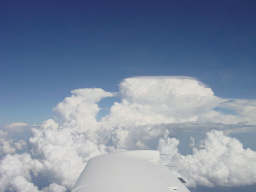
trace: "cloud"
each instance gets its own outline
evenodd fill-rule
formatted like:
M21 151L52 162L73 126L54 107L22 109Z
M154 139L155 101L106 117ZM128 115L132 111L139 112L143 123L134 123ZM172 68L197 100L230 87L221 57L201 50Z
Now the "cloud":
M13 144L13 140L6 141L4 138L0 138L0 155L12 153L13 153L17 150L12 146Z
M32 129L32 133L33 137L30 138L29 141L31 148L31 152L43 165L42 176L47 177L48 183L53 181L61 185L71 189L73 185L80 173L83 169L90 158L98 155L106 153L105 146L95 142L91 140L87 133L78 131L73 127L67 127L66 125L62 127L58 127L58 124L54 122L54 120L50 119L43 123L41 129Z
M8 133L5 131L0 130L0 136L6 136Z
M242 122L252 125L256 125L256 101L252 100L225 99L215 96L212 90L196 79L189 77L135 77L125 79L120 85L119 97L121 97L121 103L116 103L111 107L110 114L101 120L107 124L124 126L131 125L159 124L164 123L168 124L173 123L196 122L205 122L229 124L236 124Z
M4 155L5 154L12 154L16 152L18 150L20 151L26 148L27 146L27 144L25 140L15 139L17 138L10 138L14 135L17 134L21 134L21 131L24 131L23 128L29 126L28 124L24 123L13 123L11 124L6 126L6 131L4 131L0 130L0 137L1 135L0 142L0 157Z
M15 122L17 123L12 123L12 124L5 126L8 128L12 128L21 127L25 127L29 125L27 123L19 122Z
M23 177L19 175L15 177L14 177L12 181L10 182L10 186L11 185L13 190L19 192L25 191L28 192L39 192L38 187L34 186L33 184L29 182Z
M160 139L158 148L161 154L163 154L162 159L166 164L178 166L174 170L178 175L180 174L184 176L189 183L190 186L195 186L196 184L210 187L214 187L215 185L232 187L244 185L251 185L256 183L256 152L249 149L243 149L243 145L236 139L225 136L222 131L211 130L213 131L208 132L205 138L198 147L193 147L193 154L191 155L184 156L179 153L177 147L179 143L175 138L164 137Z
M98 129L98 125L96 117L96 115L100 110L100 109L96 103L100 101L102 98L107 97L112 97L114 93L106 92L101 89L96 88L94 89L77 89L72 91L72 96L70 97L65 98L63 102L59 103L53 110L60 115L60 119L63 125L68 126L76 127L77 130L82 131L97 129Z
M11 190L16 191L36 191L37 187L32 183L31 184L32 176L37 176L39 171L43 168L43 165L38 160L34 159L32 159L30 154L25 153L23 154L7 155L1 160L0 169L0 177L1 175L0 183L0 187L1 191Z
M248 124L256 125L256 101L254 100L234 99L227 102L223 103L219 106L233 111L237 114L236 116L237 120L235 122L241 121L239 122L245 122Z
M195 139L192 137L190 137L190 140L189 147L191 147L191 148L195 146Z
M212 90L196 79L188 77L136 77L123 80L119 85L120 89L119 93L110 93L99 88L79 89L73 90L70 97L66 98L53 109L57 115L57 119L48 119L38 126L31 129L31 136L27 141L8 138L0 139L0 151L2 155L0 162L0 191L41 191L45 192L56 191L69 191L86 165L89 159L97 155L119 151L139 149L157 149L166 156L161 156L163 162L167 164L175 163L178 167L172 171L188 180L190 186L202 185L207 186L236 186L254 184L256 174L254 169L249 167L255 167L255 152L249 149L243 149L242 144L237 140L227 136L231 133L256 131L255 114L255 100L225 99L215 96ZM184 145L177 138L169 138L185 132L189 133L196 132L205 133L207 138L198 143L195 138L191 138L190 147L194 149L192 154L185 156L179 153L178 145ZM105 97L120 97L122 102L115 102L112 106L108 115L97 121L96 117L100 110L98 104ZM13 123L5 127L9 129L28 126L26 123ZM1 134L7 136L2 130ZM24 147L28 150L23 152Z
M43 189L43 192L66 192L67 189L64 187L55 183L51 184L50 185L50 186Z
M23 128L29 126L27 123L19 122L15 122L13 123L9 124L11 125L6 125L7 130L10 131L15 132L19 132L23 131Z
M111 108L110 114L102 120L115 125L117 124L122 125L143 125L148 124L171 123L175 123L191 121L197 121L201 114L208 110L216 107L221 103L227 100L216 97L211 89L207 87L202 83L195 79L186 77L136 77L125 79L120 85L120 90L119 94L122 99L120 103L115 103Z
M21 150L26 147L27 144L26 141L22 140L18 141L20 142L15 143L15 146L17 150Z
M23 150L26 146L27 145L26 141L22 140L18 141L19 142L14 143L13 139L10 139L8 140L4 138L0 138L0 156L1 156L5 154L12 154L16 152L16 150Z

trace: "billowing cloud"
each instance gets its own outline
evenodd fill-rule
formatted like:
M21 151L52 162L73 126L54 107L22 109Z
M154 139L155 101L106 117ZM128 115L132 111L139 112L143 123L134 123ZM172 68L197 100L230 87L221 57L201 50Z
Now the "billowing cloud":
M33 129L32 131L33 137L28 140L31 146L31 153L38 158L44 167L42 174L48 177L47 178L48 182L55 181L62 185L67 187L70 189L76 180L80 173L83 168L85 167L86 163L91 157L105 153L104 146L99 145L95 143L84 133L80 133L75 131L71 128L64 128L56 129L56 123L52 120L47 120L43 125L42 129Z
M175 123L191 121L198 121L199 117L205 112L216 107L221 103L227 100L216 97L211 89L207 87L202 83L195 79L186 77L135 77L126 79L120 84L120 90L119 94L122 99L121 103L116 103L112 106L110 114L102 120L113 124L126 125L141 125L150 124L171 123Z
M109 92L105 92L104 90L95 88L96 89L77 89L72 91L72 96L70 97L65 98L63 102L59 103L54 109L55 112L59 114L60 118L62 124L69 127L76 127L77 130L82 131L98 129L98 125L97 121L96 116L100 109L96 103L100 101L102 98L107 97L111 97L114 95L113 94Z
M12 154L16 152L16 150L21 150L25 148L27 144L26 141L22 140L17 141L16 143L11 139L8 140L4 138L0 138L0 156L2 156L4 154Z
M19 154L11 155L7 155L1 160L0 169L0 177L1 175L0 183L0 187L1 191L7 191L5 190L16 191L37 191L37 187L32 183L31 184L32 178L33 176L37 176L39 172L39 171L43 169L43 166L41 162L40 162L36 159L32 159L30 154L24 153L25 154L17 155Z
M256 173L254 169L248 167L255 167L255 152L249 149L244 149L241 143L237 140L227 136L232 132L251 132L256 130L255 116L256 110L254 100L225 99L215 96L212 90L196 79L188 77L135 77L123 80L119 86L121 90L117 93L110 93L98 88L82 89L73 90L71 96L66 98L53 109L58 116L55 120L49 119L42 123L40 127L31 128L31 136L27 141L7 138L0 140L0 150L2 157L0 161L0 191L41 191L45 192L58 191L69 191L90 158L102 154L125 150L144 149L158 149L161 154L161 162L170 165L174 164L178 167L171 171L185 178L190 186L202 185L211 187L216 186L236 186L256 184ZM202 132L207 133L205 139L200 142L191 137L189 145L193 150L191 155L182 155L177 148L182 142L175 138L169 138L183 132ZM122 102L115 102L112 106L108 115L97 121L96 117L101 109L98 104L104 97L120 97ZM13 123L5 128L29 126L24 123ZM2 130L1 135L7 135ZM28 150L22 151L25 147Z
M0 155L12 153L13 153L17 150L13 147L13 140L9 139L11 140L7 141L3 138L0 138Z
M214 187L215 185L222 186L227 186L231 187L243 185L250 185L256 183L256 152L249 149L244 149L242 144L237 139L224 136L222 131L211 130L213 131L208 132L205 139L198 146L193 148L193 154L191 155L184 156L179 153L177 148L179 141L174 138L165 137L160 139L158 149L162 155L162 159L166 164L172 166L174 165L178 167L173 168L173 171L184 176L189 183L189 186L195 186L196 184L210 187Z

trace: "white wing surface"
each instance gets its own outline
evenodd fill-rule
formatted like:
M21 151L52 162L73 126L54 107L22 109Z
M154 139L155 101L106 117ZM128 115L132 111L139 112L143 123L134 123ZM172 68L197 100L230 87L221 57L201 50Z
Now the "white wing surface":
M159 152L150 150L139 150L137 151L132 151L108 154L104 155L97 156L89 160L88 164L78 179L72 191L73 192L170 192L174 191L181 192L190 192L181 182L178 178L174 176L168 168L164 165L156 163L159 156Z

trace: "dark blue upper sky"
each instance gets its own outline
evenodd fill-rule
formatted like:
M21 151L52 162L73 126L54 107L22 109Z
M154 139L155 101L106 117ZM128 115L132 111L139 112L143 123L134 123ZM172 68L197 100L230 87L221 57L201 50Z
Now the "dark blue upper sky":
M93 87L100 87L107 91L117 91L119 82L126 77L145 75L171 75L192 76L197 78L211 87L217 96L228 98L236 98L255 99L256 77L255 79L256 65L256 5L255 1L229 0L225 1L213 0L206 1L172 0L138 0L108 1L78 0L74 1L38 0L10 0L0 2L0 124L6 124L16 121L21 121L31 123L38 123L52 116L51 108L69 95L71 90L78 88Z

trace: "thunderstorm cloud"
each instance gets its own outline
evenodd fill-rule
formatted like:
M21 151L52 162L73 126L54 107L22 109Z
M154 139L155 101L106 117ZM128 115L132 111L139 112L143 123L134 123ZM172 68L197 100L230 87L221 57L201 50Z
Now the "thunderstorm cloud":
M27 140L11 138L13 131L19 132L22 128L31 126L21 122L8 125L4 130L0 130L1 137L0 142L0 191L41 191L45 192L60 191L70 191L89 159L97 155L127 150L148 149L156 149L160 151L162 163L176 167L171 169L176 176L182 176L187 182L188 187L204 186L208 187L221 186L232 187L256 184L256 152L249 148L245 149L240 141L230 136L231 133L252 132L256 131L256 100L248 100L221 98L215 95L211 89L198 80L190 77L135 77L124 79L119 86L119 92L111 93L99 88L88 88L72 90L70 97L66 98L53 109L58 118L45 120L40 127L33 125L31 129L31 134ZM180 133L194 133L203 131L205 138L195 142L195 138L190 137L190 142L187 147L191 149L191 154L182 154L179 150L178 146L183 144L174 136ZM107 115L98 120L97 115L102 110L99 106L100 101L108 97L116 97L121 100L113 103Z

